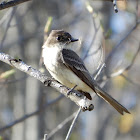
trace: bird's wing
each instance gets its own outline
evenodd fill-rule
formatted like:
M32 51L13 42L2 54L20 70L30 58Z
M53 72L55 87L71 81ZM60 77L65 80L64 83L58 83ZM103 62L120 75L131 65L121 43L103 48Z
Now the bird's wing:
M89 72L86 68L82 60L74 51L66 49L63 49L61 53L61 58L63 63L70 69L85 83L91 88L92 88L95 93L102 98L108 103L112 105L120 114L124 114L122 113L125 112L129 113L129 111L124 107L108 94L102 90L103 89L99 87L96 82L91 76Z
M94 92L96 92L92 84L93 81L91 76L89 72L86 68L82 60L74 51L66 49L63 49L62 52L62 59L63 63L77 75L80 79L90 87L92 88Z

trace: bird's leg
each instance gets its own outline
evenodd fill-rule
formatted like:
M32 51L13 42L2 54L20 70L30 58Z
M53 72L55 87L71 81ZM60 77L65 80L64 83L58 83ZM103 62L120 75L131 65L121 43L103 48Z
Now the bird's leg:
M76 84L75 86L67 91L67 96L69 96L72 91L78 86Z
M12 65L12 61L19 62L23 61L20 59L9 59L10 64Z

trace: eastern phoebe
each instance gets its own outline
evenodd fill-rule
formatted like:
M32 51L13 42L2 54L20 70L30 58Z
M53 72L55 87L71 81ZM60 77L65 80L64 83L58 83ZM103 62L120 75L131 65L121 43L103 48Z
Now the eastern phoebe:
M81 58L73 51L71 49L73 42L78 41L78 39L74 39L69 33L62 30L52 30L46 41L43 46L43 51L42 55L44 60L44 63L47 69L52 76L58 81L64 85L70 88L73 88L76 84L77 86L75 89L79 91L85 95L89 100L92 100L93 95L97 95L102 98L108 103L112 105L119 113L123 115L123 112L129 113L129 111L124 107L108 94L102 90L103 89L99 87L96 82L91 76L89 72L86 68Z

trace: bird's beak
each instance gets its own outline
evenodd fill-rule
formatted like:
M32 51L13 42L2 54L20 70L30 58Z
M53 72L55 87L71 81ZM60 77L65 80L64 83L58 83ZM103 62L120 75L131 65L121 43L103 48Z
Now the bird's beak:
M78 39L73 38L72 37L70 41L73 42L78 41Z

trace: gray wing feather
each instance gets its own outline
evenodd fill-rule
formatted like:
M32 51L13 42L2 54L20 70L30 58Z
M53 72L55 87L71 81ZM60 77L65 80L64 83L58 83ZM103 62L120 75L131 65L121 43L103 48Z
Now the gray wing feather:
M74 72L79 78L91 88L92 88L95 93L102 98L108 103L112 105L119 113L123 115L123 112L129 113L129 111L124 107L108 94L102 90L103 89L99 87L96 82L91 76L89 72L86 68L82 60L74 51L66 49L63 49L61 54L61 58L64 64Z
M75 73L80 79L90 87L92 88L94 92L96 92L93 85L93 80L89 72L86 68L82 60L74 51L66 49L63 49L62 52L62 57L63 63Z

